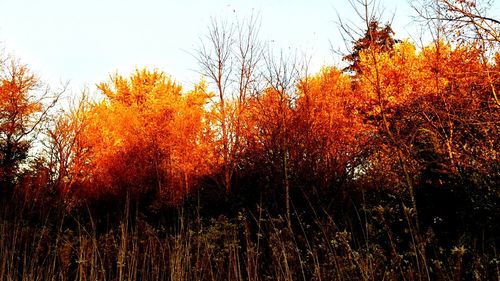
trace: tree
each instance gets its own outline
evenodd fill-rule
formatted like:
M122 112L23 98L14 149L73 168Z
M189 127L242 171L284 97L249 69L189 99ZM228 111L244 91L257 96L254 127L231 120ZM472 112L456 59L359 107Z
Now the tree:
M403 174L405 183L411 198L413 208L417 210L414 194L414 187L406 161L404 143L400 142L397 135L394 130L390 125L389 119L390 111L388 104L391 94L384 86L384 78L381 73L384 68L384 59L390 58L392 49L395 42L391 36L392 30L387 27L379 30L376 9L376 1L359 0L355 2L350 2L363 23L365 27L364 37L354 42L352 55L350 59L357 63L356 67L358 70L353 78L359 80L364 80L359 85L355 85L356 91L368 93L371 103L373 110L372 119L376 121L376 125L382 127L381 134L382 140L388 142L396 151L397 158ZM352 37L353 34L360 32L346 25L340 25L346 35ZM396 73L405 69L397 68ZM361 113L366 111L361 108Z
M2 193L10 193L15 185L22 165L27 159L31 148L36 140L36 137L45 121L50 109L54 107L64 89L57 93L52 93L48 87L45 87L35 74L32 73L26 65L22 64L15 58L8 57L0 59L0 184Z
M263 109L266 115L271 115L273 119L267 124L263 124L263 129L271 129L270 131L273 136L274 148L273 152L278 158L275 163L279 163L281 172L277 173L281 175L284 191L285 207L288 226L291 230L290 185L290 154L293 136L291 134L291 123L296 97L296 86L300 78L302 68L295 56L286 56L281 49L278 56L275 56L270 49L265 58L265 72L263 76L267 87L264 93L265 97L270 106Z
M399 42L399 40L393 38L394 33L389 23L382 27L379 23L377 19L371 18L367 23L366 30L362 38L357 39L353 44L351 53L343 57L343 59L351 64L345 69L357 73L361 71L360 66L360 54L363 50L370 49L374 49L377 51L385 52L389 52L393 47L395 43Z
M325 67L319 73L299 82L298 89L297 109L292 122L294 144L291 148L293 161L297 173L306 187L313 186L324 192L347 183L355 178L355 174L366 160L368 148L368 142L373 131L372 126L365 124L363 118L357 111L358 100L351 86L351 78L340 70L333 67Z
M500 106L500 103L495 85L493 79L493 74L489 69L488 64L493 61L496 54L498 53L500 45L500 20L488 16L488 12L492 5L492 1L477 1L463 0L455 1L445 0L431 1L424 0L415 2L412 6L426 25L428 25L435 29L430 31L435 33L435 42L443 40L443 36L450 42L454 42L460 45L468 44L481 51L481 60L486 74L486 78L490 85L491 93L497 105Z
M51 175L53 188L63 197L71 193L74 184L84 177L88 171L88 161L87 157L88 149L83 143L83 135L89 123L89 114L92 104L88 98L86 91L83 91L80 99L67 110L61 110L48 125L46 132L48 138L45 142L48 158L48 164Z
M158 200L163 203L175 204L194 188L193 182L208 172L212 159L207 143L210 133L209 120L206 116L205 106L210 97L203 82L189 92L183 94L182 87L161 71L138 70L128 78L117 74L111 77L110 81L99 84L98 88L105 98L85 109L81 117L78 110L59 126L59 138L53 140L65 139L64 145L55 146L66 155L60 159L72 159L78 155L78 163L73 162L69 168L70 179L79 178L75 186L79 186L82 190L70 190L84 196L99 197L104 195L123 196L127 194L136 199Z
M465 41L470 41L485 40L489 42L500 42L500 20L494 18L489 16L488 12L491 8L493 2L489 0L484 1L470 0L439 0L435 1L423 0L412 3L414 9L425 22L427 24L431 24L440 29L438 32L444 32L445 35Z
M259 87L258 68L263 55L262 45L258 38L259 31L257 18L253 16L246 20L232 24L214 19L213 18L208 28L207 42L202 41L201 45L195 54L196 59L201 67L201 73L207 77L214 85L216 89L216 99L214 103L214 113L216 124L219 129L217 151L220 156L222 173L222 184L227 192L231 191L232 181L241 152L241 117L244 113L249 96Z

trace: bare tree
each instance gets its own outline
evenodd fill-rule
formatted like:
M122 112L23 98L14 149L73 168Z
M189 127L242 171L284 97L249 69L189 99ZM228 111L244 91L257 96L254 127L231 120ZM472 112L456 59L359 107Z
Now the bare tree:
M220 131L219 138L221 142L220 152L222 161L223 184L228 193L231 189L231 183L238 159L241 146L240 144L241 116L244 110L248 97L258 89L259 82L257 70L261 61L263 54L262 44L258 38L260 22L257 16L252 15L251 17L242 21L229 22L212 18L206 38L202 39L200 46L194 55L201 68L201 72L215 86L217 99L213 102L217 113L217 120Z
M451 35L456 38L460 38L463 40L485 40L491 42L500 42L500 21L487 15L492 6L492 0L479 1L475 0L423 0L413 2L412 6L419 16L426 23L435 22L439 22L439 25L446 34Z

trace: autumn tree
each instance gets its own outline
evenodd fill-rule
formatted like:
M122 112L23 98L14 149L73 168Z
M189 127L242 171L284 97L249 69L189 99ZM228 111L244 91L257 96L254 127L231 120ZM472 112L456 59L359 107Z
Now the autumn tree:
M9 57L2 57L0 61L0 177L1 193L10 193L16 183L22 165L27 160L30 150L35 142L40 129L45 121L49 111L56 103L60 94L51 92L27 66L21 63L17 59Z
M298 61L296 56L287 56L281 50L276 57L271 49L265 57L266 67L266 71L264 75L269 94L274 96L275 110L271 113L275 115L277 126L277 139L274 140L278 146L277 153L281 169L281 174L283 181L285 204L288 226L291 227L290 213L291 215L290 202L290 148L292 145L291 129L292 125L290 122L291 118L291 114L295 105L296 93L296 85L300 78L301 70L301 66Z
M356 98L351 85L351 77L335 67L324 67L319 73L298 82L298 98L296 102L297 106L292 123L293 136L294 141L292 157L297 174L302 178L302 184L311 188L314 187L324 194L332 189L341 187L354 179L360 168L366 160L370 137L373 132L372 126L365 124L362 115L358 113L357 105L359 101Z
M117 74L111 77L110 81L99 84L98 88L105 98L84 111L85 124L81 124L77 115L71 124L75 125L70 137L78 133L77 144L71 152L75 155L83 152L79 158L83 158L79 165L73 165L70 174L79 177L79 185L84 190L72 190L93 196L111 194L122 196L128 193L134 198L144 198L149 196L166 203L175 203L193 188L191 184L201 175L207 172L211 155L205 142L210 130L204 108L209 96L202 82L193 90L183 94L182 88L165 74L159 71L144 70L137 70L129 79ZM64 126L59 133L65 136ZM81 174L79 169L83 169L87 173ZM77 131L84 125L82 132Z
M498 107L500 104L498 94L493 79L494 73L490 72L488 64L492 62L500 47L500 20L488 15L492 5L492 1L458 1L440 0L438 1L417 1L411 5L418 14L423 23L430 27L430 32L433 33L435 41L445 40L456 43L458 45L471 45L471 47L481 51L480 54L487 80L489 82L492 94Z
M368 50L360 55L360 64L363 74L356 79L354 97L359 98L356 106L368 124L376 126L377 151L367 163L372 169L367 172L366 176L382 180L382 186L406 187L408 181L399 175L405 175L402 164L406 164L406 170L414 187L414 192L421 195L419 212L428 225L430 213L435 212L435 206L430 203L435 197L435 193L445 193L469 203L469 211L459 210L450 204L449 209L463 214L472 213L480 209L491 209L491 202L495 199L490 191L493 183L498 181L497 138L499 115L488 73L494 73L495 65L482 61L482 49L471 45L455 45L441 41L434 42L420 50L407 41L395 45L391 53L379 52L371 54ZM488 202L479 207L475 201ZM382 67L377 69L373 59ZM453 220L450 215L446 215L447 220Z
M52 119L48 124L46 131L47 139L43 142L48 156L48 165L51 175L53 188L64 198L73 189L73 185L83 178L88 171L88 163L86 156L88 149L83 142L83 136L88 124L90 115L88 113L93 103L89 99L87 91L83 91L80 98L71 104L69 108L65 110L61 109Z
M428 47L424 49L428 57L426 63L432 67L433 84L436 97L434 102L426 103L427 108L427 121L434 127L428 131L434 141L428 141L436 146L432 151L436 154L442 153L439 162L440 169L434 169L431 173L434 177L445 178L456 177L458 170L464 171L466 153L462 148L476 146L471 143L488 143L494 146L484 146L476 152L493 149L496 143L487 132L496 132L498 129L496 124L499 106L498 93L498 85L495 67L495 58L499 51L499 21L488 14L492 5L492 1L456 1L440 0L438 1L417 1L412 5L433 35L434 42ZM466 168L482 170L481 160L490 158L481 156L475 160L477 164ZM481 174L497 174L497 172L486 169ZM491 168L497 166L490 161ZM428 112L429 107L433 109L432 113ZM462 96L464 90L469 93ZM486 154L497 154L491 151Z
M274 199L274 205L284 206L288 222L291 212L290 193L292 186L291 153L294 143L293 128L293 118L296 105L297 93L297 83L300 77L302 66L296 56L287 54L282 51L275 53L270 48L263 58L262 76L264 89L248 99L248 106L241 116L242 126L242 136L245 144L242 148L242 154L244 158L240 161L243 173L249 175L253 173L261 179L264 193L270 195L280 195Z

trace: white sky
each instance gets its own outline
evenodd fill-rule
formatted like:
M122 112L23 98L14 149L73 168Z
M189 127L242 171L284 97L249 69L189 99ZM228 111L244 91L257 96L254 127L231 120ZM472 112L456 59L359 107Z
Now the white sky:
M205 36L210 17L243 18L253 12L261 15L261 38L272 42L276 47L304 52L311 57L311 70L316 71L323 65L331 64L337 59L331 50L330 41L335 48L343 46L336 23L338 13L345 19L356 19L355 14L346 0L267 0L249 1L167 0L163 1L147 0L140 1L120 0L84 0L80 1L66 0L0 0L0 47L13 54L27 64L46 81L55 86L61 81L70 81L70 88L77 91L85 85L92 87L97 83L107 80L110 74L117 71L123 74L129 74L136 68L155 67L169 74L187 88L199 80L198 65L190 54L199 44L200 37ZM410 15L414 14L406 0L381 1L385 9L384 20L389 20L395 14L392 26L398 38L408 38L411 20Z

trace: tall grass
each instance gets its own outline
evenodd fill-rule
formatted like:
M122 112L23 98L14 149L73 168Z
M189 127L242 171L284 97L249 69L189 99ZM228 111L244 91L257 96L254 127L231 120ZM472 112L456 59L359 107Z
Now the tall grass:
M481 252L476 245L461 244L448 248L437 247L431 230L424 233L416 228L411 209L404 209L400 212L379 206L371 209L358 209L358 220L350 222L352 226L341 227L331 215L317 215L308 220L297 211L293 212L291 228L283 216L269 214L266 210L258 207L254 212L241 212L233 218L223 216L207 219L180 214L174 224L169 226L150 222L137 211L131 212L126 206L118 223L93 217L90 210L84 215L56 207L42 211L19 204L4 204L0 218L0 281L9 280L488 280L499 280L498 256Z

